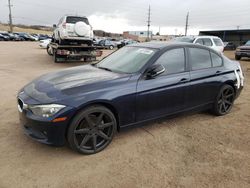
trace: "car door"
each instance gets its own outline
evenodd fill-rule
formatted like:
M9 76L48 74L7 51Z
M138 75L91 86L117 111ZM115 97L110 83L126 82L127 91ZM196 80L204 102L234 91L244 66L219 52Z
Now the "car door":
M168 50L159 57L155 62L155 64L160 64L165 67L166 71L153 79L149 79L148 80L146 76L142 76L139 80L137 86L136 111L137 121L141 121L149 119L153 119L157 117L165 115L174 113L185 109L186 105L187 90L189 83L190 77L189 72L186 71L186 53L184 48L176 48Z
M222 74L223 74L221 64L222 60L219 60L220 56L214 53L210 54L210 50L206 49L190 47L189 49L188 47L188 60L190 68L190 88L188 91L189 98L188 101L188 107L191 108L208 104L214 101L215 98L218 92L220 86L220 82ZM215 63L214 61L214 66L212 60L211 56L212 58L213 56ZM217 61L214 57L215 54L217 57Z

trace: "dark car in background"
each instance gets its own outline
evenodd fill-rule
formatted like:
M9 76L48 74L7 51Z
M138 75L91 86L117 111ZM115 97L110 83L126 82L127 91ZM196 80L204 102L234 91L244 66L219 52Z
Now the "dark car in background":
M117 43L117 47L118 49L123 47L127 45L138 43L138 42L133 40L127 39L123 39L125 40L122 40Z
M5 37L1 34L0 35L0 41L5 41Z
M85 65L67 69L57 72L44 75L36 79L20 90L17 97L20 120L26 134L32 138L42 143L59 146L64 145L67 140L72 149L84 154L92 154L100 151L109 145L116 131L121 129L164 117L193 110L210 110L216 115L220 116L229 113L235 100L242 90L244 77L239 63L230 60L214 50L204 46L185 43L161 43L145 43L130 45L122 48L113 53L95 65Z
M10 33L5 32L1 32L0 34L8 38L9 40L14 41L15 39L14 35Z
M246 42L245 45L237 47L235 54L235 58L236 60L240 60L242 57L246 57L250 58L250 40Z
M0 37L1 39L0 40L5 41L9 41L10 39L10 37L4 33L0 33Z
M46 34L39 34L38 37L39 42L41 40L51 39L52 37Z
M23 41L37 41L38 39L38 38L28 33L22 32L15 32L17 33L13 33L15 34Z
M232 42L224 42L224 50L229 50L227 51L232 50L236 50L236 45Z
M99 40L99 41L95 43L95 45L103 48L112 50L113 49L116 47L116 43L108 39L101 39L103 40Z

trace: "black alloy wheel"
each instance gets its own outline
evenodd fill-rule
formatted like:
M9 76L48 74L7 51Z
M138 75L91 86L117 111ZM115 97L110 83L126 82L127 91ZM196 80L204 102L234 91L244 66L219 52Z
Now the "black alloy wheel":
M233 87L229 85L224 85L221 89L218 96L217 97L214 107L214 110L215 114L220 116L229 113L233 106L234 101L235 97L235 92Z
M102 106L92 106L80 112L73 120L69 128L68 133L68 141L71 148L83 154L94 154L101 151L109 145L113 138L117 125L115 117L112 112L108 109Z

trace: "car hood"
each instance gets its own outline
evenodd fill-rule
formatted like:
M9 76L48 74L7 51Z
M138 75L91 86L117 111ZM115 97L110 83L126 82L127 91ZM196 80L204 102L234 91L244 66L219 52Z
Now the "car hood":
M38 78L25 86L23 90L27 95L36 100L40 103L49 103L57 101L62 100L71 96L74 95L84 94L86 92L92 92L101 88L107 87L117 80L127 81L130 75L126 74L120 74L100 69L90 65L83 65L85 66L80 66L73 68L66 69L62 71L55 72L44 75Z
M238 49L240 49L244 50L245 49L250 50L250 46L244 45L246 46L239 46Z

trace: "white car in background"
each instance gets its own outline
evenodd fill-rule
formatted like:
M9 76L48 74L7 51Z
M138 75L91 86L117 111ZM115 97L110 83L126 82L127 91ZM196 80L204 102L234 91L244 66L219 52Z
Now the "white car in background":
M224 51L224 45L222 41L219 37L213 36L194 36L196 37L190 36L191 37L187 36L183 37L178 37L172 40L175 41L182 42L186 42L191 43L198 44L210 47L215 50L221 53Z
M43 39L45 40L41 40L39 41L39 45L41 48L45 48L46 49L50 43L51 41L51 39Z
M54 25L55 29L53 33L54 39L58 44L64 44L68 42L76 42L81 44L85 44L92 45L94 36L92 27L89 22L87 18L88 17L82 16L84 17L78 16L66 16L62 17L57 25Z

